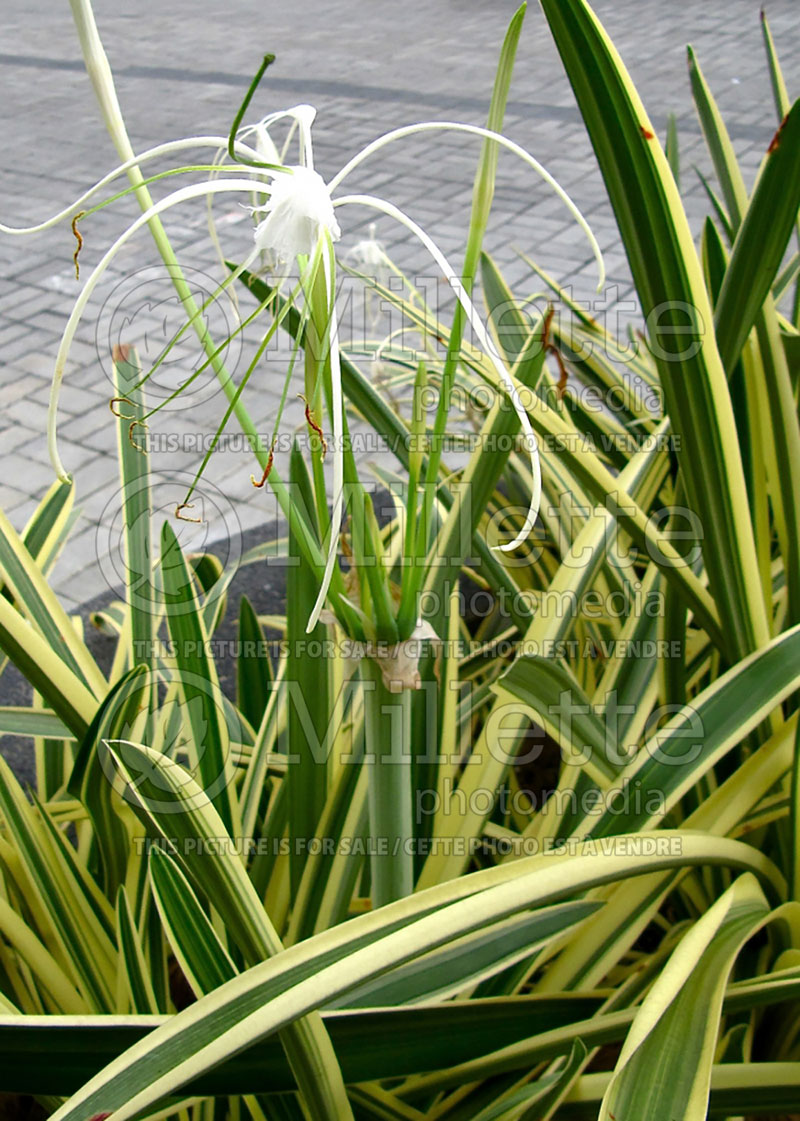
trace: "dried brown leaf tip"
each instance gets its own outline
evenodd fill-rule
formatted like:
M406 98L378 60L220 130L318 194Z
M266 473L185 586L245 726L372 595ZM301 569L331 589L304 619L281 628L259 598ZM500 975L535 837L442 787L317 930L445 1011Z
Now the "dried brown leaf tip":
M85 212L80 210L74 217L71 224L72 231L77 241L77 246L73 255L73 259L75 266L75 271L76 279L79 279L79 263L78 258L84 243L84 240L77 227L78 221L84 216Z
M257 481L254 475L250 476L253 486L257 488L262 488L266 483L273 466L274 460L274 440L269 452L267 463L260 481Z
M180 520L197 524L202 524L202 519L198 517L190 517L183 514L182 511L195 508L193 503L183 503L176 506L175 513L175 517Z
M115 364L126 363L128 360L131 348L129 344L121 344L117 343L112 346L112 359Z
M653 140L655 137L653 132L644 126L640 124L639 126L642 136L647 140Z
M767 149L767 154L772 154L779 147L781 140L781 135L786 125L788 118L788 113L783 119L780 125L776 131Z
M322 449L323 458L329 449L322 429L315 419L311 411L311 407L303 394L297 394L298 398L303 401L305 408L305 418L310 428L316 433L320 440Z

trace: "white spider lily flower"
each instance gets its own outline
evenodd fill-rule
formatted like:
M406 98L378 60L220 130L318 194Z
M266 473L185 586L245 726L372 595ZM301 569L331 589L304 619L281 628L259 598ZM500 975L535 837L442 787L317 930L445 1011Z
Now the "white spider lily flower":
M366 277L371 278L378 285L385 288L388 283L390 264L383 245L375 236L376 223L370 222L368 229L368 236L355 244L345 256L345 261ZM375 327L381 318L381 303L376 297L374 286L367 284L364 296L365 308L371 324Z
M341 238L341 230L335 217L332 199L323 178L313 169L300 165L287 167L288 174L276 175L272 183L270 196L266 204L258 211L267 214L255 229L254 238L257 250L270 252L276 260L282 263L290 262L299 256L312 256L321 237L327 233L334 242Z
M368 237L356 243L348 253L346 259L363 272L373 276L381 275L387 268L388 260L382 243L375 238L376 223L370 222L368 230Z
M531 459L533 483L529 509L520 533L512 542L496 547L505 552L517 547L530 533L536 521L541 494L541 468L536 438L517 384L510 375L463 286L430 236L402 211L383 199L361 194L334 198L334 193L348 175L374 152L397 140L428 131L456 131L492 141L514 153L552 187L586 235L598 264L599 291L604 281L603 259L598 243L582 214L556 180L524 149L501 134L478 126L445 121L424 122L387 132L357 153L327 184L314 170L311 128L317 111L310 105L301 105L269 115L236 133L238 144L250 137L274 158L275 148L268 131L278 120L291 120L289 137L280 156L281 169L261 171L262 181L242 179L242 172L252 175L255 168L235 163L225 168L230 177L181 188L147 209L114 243L89 277L70 316L59 350L50 401L48 434L51 457L60 478L68 477L57 452L56 421L59 389L72 338L95 285L129 237L155 216L187 199L227 192L246 192L269 196L264 203L249 207L256 215L264 215L254 228L254 247L247 259L223 284L224 289L265 250L285 265L321 250L328 298L332 428L334 437L333 508L324 574L317 601L307 624L309 632L317 624L325 603L336 559L343 511L343 454L341 447L343 416L340 361L335 307L334 244L342 235L333 209L347 205L368 206L400 222L420 240L437 264L465 312L519 418ZM283 160L289 140L296 130L299 143L299 163L287 168ZM370 237L371 246L361 251L377 262L378 244Z

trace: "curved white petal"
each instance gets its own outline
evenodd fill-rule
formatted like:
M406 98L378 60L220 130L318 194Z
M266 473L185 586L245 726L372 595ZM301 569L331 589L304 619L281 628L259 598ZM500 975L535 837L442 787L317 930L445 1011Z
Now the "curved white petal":
M187 149L200 148L227 149L227 138L215 136L198 136L162 143L134 156L119 165L103 177L70 205L61 211L40 223L27 227L13 227L0 223L0 232L12 235L27 235L43 231L56 225L63 220L71 218L96 194L114 180L134 167L166 155ZM258 153L247 145L239 144L240 152L248 158L258 158ZM247 172L249 168L243 167L236 170Z
M311 139L311 129L316 117L316 110L313 106L306 104L302 104L283 110L278 110L268 114L259 121L240 130L239 135L243 137L255 134L260 135L263 130L267 130L283 119L290 118L292 122L292 126L281 153L281 163L283 161L289 141L295 127L299 128L300 140L300 162L303 166L313 170L313 155Z
M256 147L260 161L276 165L280 165L283 161L267 129L263 124L255 125Z
M605 269L602 252L588 223L577 206L553 176L525 149L503 135L483 127L455 122L439 121L428 121L392 130L371 142L348 161L328 184L331 194L354 169L372 154L391 142L419 133L430 131L457 131L492 140L511 151L532 168L558 195L586 235L598 266L598 292L602 289L605 279Z
M63 334L56 359L48 411L48 448L52 464L59 478L65 481L69 478L58 453L56 427L59 393L65 367L76 330L93 290L113 259L127 241L155 216L182 202L208 194L248 191L255 190L267 194L271 188L248 179L222 179L215 181L188 185L172 193L144 212L123 232L98 263L88 278L75 303ZM238 271L247 267L257 256L255 249L248 260Z
M397 220L416 235L431 255L459 301L483 349L492 363L512 403L526 438L531 460L533 484L529 509L523 526L516 538L511 542L495 547L501 551L510 551L519 546L527 537L535 524L541 499L541 468L538 450L538 443L527 413L520 398L518 388L502 361L499 354L474 307L462 283L442 252L428 234L400 209L382 199L367 195L350 195L334 200L334 206L357 204L373 208Z

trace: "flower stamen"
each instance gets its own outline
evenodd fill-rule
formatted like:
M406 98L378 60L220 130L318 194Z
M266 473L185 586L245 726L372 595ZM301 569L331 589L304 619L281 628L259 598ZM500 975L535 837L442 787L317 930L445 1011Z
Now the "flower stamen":
M128 397L115 397L109 400L109 408L113 415L119 419L132 420L136 419L135 414L129 414L118 411L114 407L116 403L123 403L131 405L133 408L134 404Z
M79 280L79 263L78 258L84 243L84 240L77 227L77 223L84 215L86 211L80 211L74 217L71 224L72 231L77 241L77 246L73 255L73 259L75 266L75 270L76 280Z
M194 503L184 502L176 506L175 513L176 519L196 524L202 524L202 518L188 517L182 514L182 511L186 509L194 509Z
M265 485L273 467L274 459L274 446L275 442L274 439L269 451L267 463L260 481L257 481L254 475L250 476L252 484L255 488L261 488Z
M320 425L316 422L308 402L303 394L298 393L297 397L302 400L305 406L305 418L309 426L318 435L322 449L322 459L327 454L328 446L323 430Z
M136 443L133 433L136 426L140 426L146 430L150 429L147 423L139 419L134 419L129 427L128 438L131 445L134 449L143 454L146 454L146 448Z

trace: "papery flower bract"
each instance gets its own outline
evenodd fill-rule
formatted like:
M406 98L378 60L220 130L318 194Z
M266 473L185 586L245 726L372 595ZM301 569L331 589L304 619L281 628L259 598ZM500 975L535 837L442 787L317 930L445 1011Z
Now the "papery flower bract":
M300 165L287 167L287 173L275 176L268 201L259 211L267 215L257 226L254 233L257 250L271 252L276 260L285 263L301 255L312 256L323 233L328 233L333 241L340 240L341 231L336 219L330 194L322 177L313 169Z

